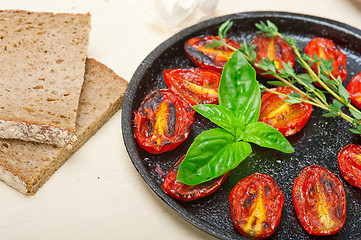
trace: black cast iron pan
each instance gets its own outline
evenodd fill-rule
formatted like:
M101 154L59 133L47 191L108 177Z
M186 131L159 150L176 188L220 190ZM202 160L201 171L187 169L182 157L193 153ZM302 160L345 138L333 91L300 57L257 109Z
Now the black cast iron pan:
M260 172L271 176L280 187L285 197L285 202L280 223L271 239L324 239L324 237L311 236L303 228L299 222L293 206L292 197L292 190L293 182L302 169L312 164L318 164L333 172L342 182L346 192L347 202L347 215L345 225L341 231L326 239L356 239L361 238L361 190L348 184L342 177L339 170L337 159L337 155L341 148L350 143L361 144L360 136L348 132L351 125L342 119L321 117L325 112L315 108L309 121L301 131L288 139L295 149L295 154L286 154L252 145L254 152L230 174L225 183L213 194L205 198L190 202L182 202L175 200L164 193L160 188L163 178L159 172L159 168L166 174L180 157L184 155L195 137L202 131L215 126L211 123L197 114L189 138L173 151L158 155L150 154L140 148L134 137L133 124L133 113L139 106L144 97L155 89L166 88L163 78L162 71L166 69L194 67L184 52L183 44L187 39L197 36L210 34L217 35L219 25L230 18L235 23L229 32L229 37L240 42L244 40L250 42L254 37L257 30L254 25L260 21L270 20L278 26L281 33L291 36L300 41L299 47L303 49L310 39L317 36L328 38L333 40L347 56L347 63L348 77L344 83L345 87L352 77L361 71L361 31L357 29L339 22L312 16L281 12L246 12L216 18L200 23L184 30L167 40L150 53L134 73L127 90L124 101L122 115L122 129L125 146L134 165L144 180L156 194L180 215L191 223L212 235L222 239L245 239L237 231L233 224L230 213L228 198L231 190L239 180L256 172ZM265 78L258 77L259 81L264 84ZM303 71L300 67L296 66L297 73Z

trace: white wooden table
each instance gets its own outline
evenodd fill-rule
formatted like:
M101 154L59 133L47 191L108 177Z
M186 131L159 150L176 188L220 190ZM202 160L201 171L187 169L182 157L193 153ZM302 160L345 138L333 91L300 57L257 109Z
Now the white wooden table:
M147 239L212 239L212 237L185 221L153 193L140 176L132 164L125 149L120 128L121 110L89 141L54 174L35 196L25 196L0 182L0 239L7 239ZM19 9L37 11L70 12L90 12L92 16L92 27L88 55L102 62L129 81L137 67L146 56L157 46L171 36L173 32L154 23L151 17L145 13L140 1L112 0L0 0L0 9ZM304 0L300 1L280 0L220 0L213 17L239 12L261 10L285 11L315 15L343 22L361 29L361 5L355 0Z

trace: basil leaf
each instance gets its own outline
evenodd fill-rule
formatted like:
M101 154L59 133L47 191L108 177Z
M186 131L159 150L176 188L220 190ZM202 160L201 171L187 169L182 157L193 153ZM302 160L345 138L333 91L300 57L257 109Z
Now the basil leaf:
M345 102L349 102L349 94L345 87L341 84L339 86L338 84L338 89L340 94L344 100Z
M208 44L204 47L208 48L211 48L222 47L223 45L219 40L215 39L213 39L213 42L209 44Z
M322 99L322 100L326 102L327 100L327 99L323 91L319 89L315 88L315 91L319 94Z
M256 78L256 73L253 67L248 62L240 51L238 49L226 63L223 69L219 87L219 104L231 110L236 117L243 116L246 121L245 124L252 122L258 121L260 109L260 97L261 93L259 88L259 84Z
M323 117L329 118L333 117L337 117L339 115L338 112L332 111L331 112L324 114L323 113Z
M251 63L254 63L257 56L255 49L257 45L253 44L252 45L253 41L249 44L244 40L243 41L240 50L243 53L248 57Z
M208 104L201 104L193 106L194 110L211 121L224 129L233 134L235 133L235 128L237 125L241 125L243 123L236 122L236 119L233 113L228 109L220 105Z
M293 91L289 94L291 97L298 98L302 99L303 98L301 94Z
M310 75L305 73L300 73L302 74L297 74L296 77L298 78L303 82L309 87L314 86L311 84L315 81Z
M228 20L222 24L219 28L218 33L219 38L221 39L225 39L227 36L228 30L232 27L233 23L231 20Z
M278 32L278 28L274 23L269 20L266 21L269 28L270 32L272 31L273 32Z
M280 81L267 81L267 84L277 87L283 87L288 85Z
M256 144L262 147L266 147L287 153L293 153L294 151L293 147L283 135L273 127L262 122L255 122L247 125L245 130L244 141L251 142Z
M333 59L327 60L326 60L323 58L320 59L321 63L320 65L321 71L328 73L331 73L333 70L333 64L332 66Z
M297 104L303 102L303 100L294 98L295 97L288 97L290 98L283 101L287 102L291 104Z
M350 108L349 109L350 113L351 111L352 116L353 116L357 119L361 119L361 113L354 110Z
M287 63L287 64L284 62L282 62L284 68L283 71L290 76L294 78L295 77L296 77L295 71L294 70L290 62Z
M356 129L349 129L349 131L355 134L361 134L361 131Z
M208 181L212 179L223 175L238 166L252 151L250 144L245 142L236 142L234 136L223 129L219 128L204 131L198 136L195 139L193 143L190 147L185 158L179 168L177 176L177 181L188 185L194 185Z

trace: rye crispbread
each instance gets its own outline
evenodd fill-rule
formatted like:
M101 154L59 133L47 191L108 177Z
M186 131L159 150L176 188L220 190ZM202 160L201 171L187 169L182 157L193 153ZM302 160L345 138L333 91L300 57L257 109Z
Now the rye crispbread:
M76 118L80 93L84 78L85 64L87 54L90 26L90 14L75 14L61 13L57 14L44 12L32 12L17 10L5 10L0 12L0 137L18 139L64 146L76 140L75 129Z
M84 84L81 92L77 119L76 124L77 141L73 144L71 150L65 147L56 147L52 145L35 143L18 140L14 140L6 139L0 140L0 179L4 181L13 188L25 194L31 195L36 193L37 191L60 166L93 135L121 106L128 83L109 68L93 59L87 59L84 80Z

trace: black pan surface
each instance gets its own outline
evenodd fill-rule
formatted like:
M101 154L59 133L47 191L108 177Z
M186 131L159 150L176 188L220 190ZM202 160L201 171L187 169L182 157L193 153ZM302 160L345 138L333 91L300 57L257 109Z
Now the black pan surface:
M125 145L132 162L144 180L154 192L174 210L191 223L212 235L222 239L245 239L237 231L232 222L228 199L230 191L238 181L256 172L270 175L279 185L285 197L285 202L279 226L271 239L326 239L322 237L311 236L305 231L299 222L293 206L292 197L292 188L294 180L302 169L312 164L317 164L323 166L335 174L341 181L346 191L347 203L347 212L346 223L341 231L327 239L357 239L361 238L361 189L352 186L343 179L338 166L337 155L341 148L350 143L361 144L361 137L347 131L352 126L344 120L339 118L325 118L321 116L326 112L316 108L306 126L297 134L288 138L295 149L295 154L286 154L252 145L253 153L232 172L224 184L213 194L205 198L190 202L183 202L175 200L164 193L160 188L163 178L159 172L159 168L166 174L180 157L185 154L192 141L201 131L214 127L212 123L197 114L189 138L173 151L158 155L152 155L141 149L134 138L133 123L133 113L139 106L144 97L155 89L166 88L163 78L162 71L166 69L194 67L184 52L183 44L187 39L197 36L210 34L217 35L219 25L229 19L233 20L234 24L229 33L229 37L240 42L244 40L250 42L254 37L257 30L253 24L269 19L278 26L281 33L291 36L300 41L299 47L303 49L310 39L317 36L325 37L333 40L347 56L347 63L348 77L344 83L345 87L352 77L361 71L361 31L357 29L339 22L312 16L283 12L246 12L215 18L195 25L180 32L164 42L148 55L135 72L131 80L125 96L122 114L122 128ZM265 85L265 78L258 77L259 81ZM296 65L296 72L304 71Z

